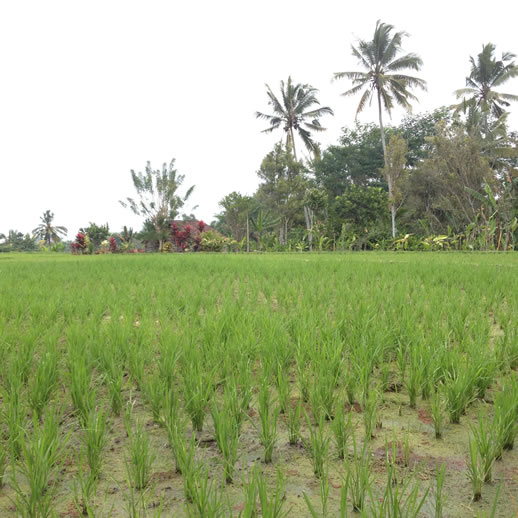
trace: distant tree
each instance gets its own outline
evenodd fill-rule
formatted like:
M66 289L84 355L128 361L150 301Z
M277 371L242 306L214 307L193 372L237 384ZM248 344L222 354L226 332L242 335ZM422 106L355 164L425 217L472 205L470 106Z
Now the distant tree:
M299 135L305 146L312 153L318 152L318 147L311 135L312 130L318 132L326 130L321 125L319 119L326 114L334 115L332 109L328 107L313 107L320 104L316 96L319 90L307 84L293 83L289 76L286 84L283 80L280 84L281 94L280 101L267 84L268 104L273 108L273 114L265 114L261 112L256 112L256 118L265 119L270 123L270 127L262 132L271 132L281 127L286 134L286 145L293 153L295 160L297 160L295 141L295 132Z
M138 196L138 201L128 197L125 201L119 201L123 207L129 207L137 215L145 217L152 226L159 243L159 250L162 250L163 244L169 233L170 222L176 218L180 210L194 190L194 185L189 188L183 196L178 195L178 191L185 179L184 175L179 174L174 167L175 159L172 159L169 165L163 164L162 169L153 170L149 161L143 173L131 170L132 181Z
M374 185L386 185L380 172L384 164L379 127L373 124L365 124L357 123L352 129L343 128L343 132L339 139L339 144L330 146L322 152L321 157L314 160L312 164L315 178L318 184L325 188L331 198L341 195L351 183L361 186Z
M94 249L99 247L103 241L108 240L110 233L109 227L108 223L102 225L98 225L94 223L90 222L88 227L82 228L80 230L81 233L87 235Z
M466 79L466 87L455 91L457 99L464 99L456 106L457 110L476 107L484 112L489 113L497 119L502 116L512 101L518 101L518 95L499 92L495 90L514 77L518 76L518 67L513 60L516 56L510 52L502 53L501 59L496 59L494 55L495 51L495 44L489 43L482 46L482 51L475 57L470 56L471 70L470 74Z
M397 206L401 200L401 191L399 187L400 179L406 169L407 155L408 149L407 142L401 137L397 135L392 135L387 146L387 157L386 164L382 171L386 179L389 189L389 204L391 215L392 235L393 239L396 235L396 216Z
M289 230L298 221L303 222L304 195L308 187L308 182L305 175L306 170L303 164L295 159L288 146L284 146L281 142L275 145L274 150L265 156L257 173L261 181L255 196L261 206L279 218L279 243L282 245L286 244Z
M231 236L237 241L241 241L245 237L247 221L257 208L257 202L253 197L234 191L223 198L219 203L220 207L224 210L217 216L218 220L215 226L219 231Z
M363 91L356 113L356 117L372 100L373 96L377 96L379 122L385 167L388 163L385 132L382 117L383 107L390 115L395 103L410 111L411 109L410 100L418 99L410 92L410 88L426 89L426 82L419 78L400 73L407 69L419 71L422 65L422 60L418 55L411 53L398 57L402 50L402 40L407 34L403 32L392 33L394 26L377 21L372 41L360 40L357 47L352 46L352 52L366 71L350 72L339 72L334 74L335 79L345 78L352 81L353 87L342 94L346 96L351 96Z
M470 224L476 221L481 209L481 203L474 197L468 194L467 189L484 194L483 186L487 183L492 189L495 185L496 179L487 159L483 156L480 139L467 133L463 126L448 127L439 125L437 135L431 138L432 149L428 158L409 174L402 187L405 198L405 223L413 232L418 224L425 227L425 233L447 233L449 228L454 232L462 232Z
M53 226L54 213L47 209L40 218L41 222L32 232L35 237L45 241L47 247L50 251L51 244L61 241L61 236L65 236L68 231L66 227L62 226Z

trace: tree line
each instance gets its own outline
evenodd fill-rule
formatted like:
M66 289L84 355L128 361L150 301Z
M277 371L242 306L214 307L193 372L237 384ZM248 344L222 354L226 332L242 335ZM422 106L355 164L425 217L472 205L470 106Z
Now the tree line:
M403 51L403 41L408 35L388 24L377 21L372 39L358 41L350 50L360 65L358 71L335 72L332 80L347 81L349 88L342 94L359 98L353 127L344 127L337 143L322 150L314 135L326 130L320 119L334 115L331 107L320 105L317 89L308 84L294 82L291 77L281 82L278 95L268 84L266 88L269 113L257 111L256 117L269 123L263 133L278 132L284 136L263 159L257 172L259 186L253 195L231 192L220 201L221 211L210 225L210 249L231 248L242 250L332 250L385 248L422 249L459 249L506 250L518 247L518 133L508 128L509 107L518 96L500 91L503 85L518 74L514 53L505 52L499 57L493 43L483 45L481 52L470 59L470 69L464 87L455 91L456 104L438 108L430 113L411 115L412 103L417 100L416 90L426 91L426 81L411 74L421 71L423 63L418 54ZM178 219L195 222L194 214L180 214L195 187L190 187L180 194L186 176L177 172L174 159L160 169L153 169L149 161L143 173L130 171L137 197L119 202L145 220L140 233L126 228L113 236L107 226L91 224L79 232L97 247L115 235L120 246L145 246L149 249L170 250L179 239L171 224ZM52 224L53 214L47 210L32 235L11 231L5 236L0 233L0 249L33 249L37 238L46 249L57 249L66 229ZM358 119L364 109L373 103L378 107L378 124L362 123ZM387 125L383 119L399 106L409 112L399 125Z

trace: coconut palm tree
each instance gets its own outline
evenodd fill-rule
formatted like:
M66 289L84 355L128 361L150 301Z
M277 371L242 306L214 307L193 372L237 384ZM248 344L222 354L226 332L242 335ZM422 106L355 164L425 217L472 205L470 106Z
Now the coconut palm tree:
M510 106L510 101L518 101L518 95L509 94L498 92L493 89L499 87L514 77L518 76L518 67L513 60L516 56L510 52L503 53L500 61L494 57L495 45L489 43L482 46L482 52L478 54L476 58L470 56L471 73L466 79L466 87L455 91L457 99L463 98L462 102L455 106L456 110L471 108L480 108L484 113L489 113L498 119L504 114L506 108Z
M46 242L48 248L50 249L51 242L58 242L61 240L61 236L65 236L68 231L66 227L62 226L58 226L54 227L52 224L54 218L54 214L49 209L40 217L41 223L33 231L33 235L38 238Z
M422 60L416 53L410 53L400 56L402 49L402 40L408 34L404 32L397 32L393 33L394 27L378 20L375 29L372 41L360 40L356 47L352 45L352 53L365 70L353 72L339 72L334 74L334 80L345 78L352 81L353 87L341 95L350 96L362 93L356 112L356 118L366 106L371 104L373 98L377 97L378 113L385 167L389 167L387 154L385 133L383 123L383 107L390 115L396 103L411 112L410 100L417 100L416 96L410 92L410 88L419 88L426 91L426 82L422 79L400 73L408 69L418 71L422 68ZM392 229L393 236L397 233L393 222ZM389 187L389 197L393 199L393 194Z
M256 118L268 120L271 126L262 131L268 133L282 126L286 134L286 147L292 149L295 160L297 160L294 135L296 131L310 152L318 152L318 146L312 138L311 131L319 132L326 130L321 125L319 119L326 114L334 115L332 109L328 107L322 107L314 108L315 105L321 105L316 96L318 89L306 84L294 84L290 75L286 83L282 80L280 84L281 94L280 101L267 84L268 103L273 109L273 115L256 112Z

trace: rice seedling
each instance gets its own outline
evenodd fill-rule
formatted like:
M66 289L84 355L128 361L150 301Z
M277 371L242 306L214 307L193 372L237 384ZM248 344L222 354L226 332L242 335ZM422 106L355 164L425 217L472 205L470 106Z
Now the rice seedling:
M38 419L41 419L42 413L56 387L58 374L57 365L57 352L55 348L51 348L44 356L39 363L29 388L28 398L30 407L36 414Z
M355 512L363 512L365 505L366 497L370 489L372 482L372 472L370 458L370 453L366 441L360 452L353 434L353 456L352 460L347 460L347 473L345 481L345 485L352 499L352 510Z
M304 499L312 518L325 518L328 514L329 485L328 472L328 466L326 461L324 468L324 470L321 477L319 477L320 500L321 506L321 512L319 513L316 511L309 498L306 492L303 492Z
M45 412L44 423L40 424L38 420L34 420L31 433L26 434L22 447L22 452L16 467L13 471L12 486L16 496L14 503L18 514L23 517L34 518L46 518L52 515L57 488L57 477L63 457L63 451L68 438L61 438L58 429L58 419L53 410ZM19 473L26 482L20 482L18 477Z
M224 468L224 478L227 483L231 483L233 480L234 469L238 454L239 434L239 428L237 423L233 420L229 418L228 408L219 408L214 402L211 409L211 413L214 425L216 442L219 450L223 454Z
M145 427L138 419L129 436L128 457L129 472L132 481L136 489L141 490L147 487L150 481L152 467L155 457L155 455L151 449L150 439L144 428Z
M289 510L284 510L285 502L284 488L285 484L284 477L278 468L275 486L272 490L267 487L266 481L262 472L257 471L255 480L261 511L261 516L265 518L284 518L285 516L289 516Z
M325 421L323 415L321 415L316 427L313 427L309 416L305 412L306 423L309 430L309 440L303 440L304 445L311 455L314 473L316 477L320 479L323 476L325 467L327 464L328 454L330 439L325 430Z
M408 374L405 378L405 386L407 390L409 398L409 404L410 408L416 408L417 401L417 397L419 390L422 385L421 370L419 366L419 360L417 357L416 353L413 353Z
M7 452L5 447L3 441L0 441L0 489L4 484L4 480L5 472L7 464L8 457L7 456Z
M480 463L483 476L483 481L489 483L492 479L492 469L497 453L497 444L495 438L494 432L487 419L481 415L479 415L477 426L470 426L473 437L473 440L476 445L476 449Z
M396 474L396 469L395 465L391 463L387 463L386 467L387 471L387 479L382 498L376 499L373 494L372 488L369 489L370 499L370 514L373 518L400 517L417 518L426 501L429 491L428 489L420 496L419 487L412 476L400 481Z
M196 486L202 466L199 462L196 461L196 443L194 434L193 434L187 446L185 441L177 445L177 454L181 472L183 477L184 491L184 497L187 502L193 502L196 496Z
M196 363L192 363L185 367L184 373L184 386L185 408L191 419L193 429L197 432L203 431L203 426L208 406L213 394L213 382L211 374L202 371L200 364Z
M446 466L443 462L440 467L437 464L436 469L436 484L433 495L434 497L434 514L435 518L443 518L444 506L445 500L443 494L445 478L446 470Z
M468 369L464 368L454 376L450 376L444 388L444 394L446 406L452 424L456 424L460 423L460 417L464 414L467 407L473 398L474 390L474 382Z
M442 403L442 393L440 388L438 388L433 394L431 398L430 405L431 415L434 427L435 438L438 439L442 438L443 431L444 425L444 417Z
M295 445L298 443L300 436L301 423L302 403L301 399L298 399L296 405L288 405L287 413L287 417L288 439L290 445Z
M338 406L337 410L335 411L334 418L331 424L331 429L334 436L339 459L345 459L347 451L347 446L349 439L353 433L352 416L351 412L348 412L346 418L345 411L345 403L343 400Z
M366 440L369 440L374 437L374 431L377 426L378 420L378 416L377 415L380 399L378 392L374 389L367 398L364 398L363 403L362 412Z
M485 476L484 468L483 468L475 440L471 439L469 442L469 459L467 462L467 475L472 485L473 501L480 501L482 494L482 487Z
M83 450L81 450L78 457L78 471L75 477L73 486L74 490L74 502L79 513L84 516L94 517L95 515L93 500L96 494L97 486L97 479L88 468L88 464Z
M297 367L297 375L296 373L298 387L303 400L306 404L309 400L310 396L311 374L311 370L309 369L309 365L305 363L300 363L297 359L296 369Z
M91 377L85 360L78 358L70 358L69 364L70 380L70 394L80 423L83 428L86 426L89 415L95 405L95 392L91 386Z
M260 430L260 441L264 449L264 462L269 463L272 461L273 451L276 441L277 435L277 423L280 410L279 406L274 407L271 398L270 390L267 379L263 377L259 391L259 413L261 429Z
M191 496L191 504L186 506L187 516L195 518L219 518L227 515L221 492L216 487L214 481L210 481L209 472L207 466L199 466L196 470L196 477L193 486L193 490Z
M142 389L145 397L151 408L153 419L156 423L161 423L161 414L166 388L164 380L156 375L151 374L145 378L142 384Z
M86 456L91 475L94 479L98 478L102 467L103 459L103 451L106 445L108 431L106 415L102 406L100 409L90 411L84 432L84 439L86 452Z
M518 384L513 377L511 381L507 381L500 392L496 393L494 397L494 404L495 412L493 424L497 439L497 448L496 459L501 458L503 450L513 450L515 439L518 433Z
M239 518L256 518L258 515L257 505L258 489L256 482L257 477L256 472L258 467L254 464L253 468L248 472L247 476L243 475L242 482L244 502L243 503L243 508L239 514Z
M280 364L278 364L276 374L275 381L277 389L280 411L281 414L285 414L287 410L289 399L290 394L290 390L289 377Z
M21 395L22 387L20 379L16 378L11 381L9 390L4 392L3 397L3 403L0 409L2 420L6 425L8 433L7 440L10 454L12 461L17 459L21 456L24 439L25 425L25 417L26 413Z

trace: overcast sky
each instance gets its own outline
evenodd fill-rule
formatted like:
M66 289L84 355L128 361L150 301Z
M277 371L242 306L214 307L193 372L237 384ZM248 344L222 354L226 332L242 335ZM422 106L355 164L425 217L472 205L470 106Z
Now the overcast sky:
M187 210L197 204L196 217L211 222L222 197L234 190L250 194L255 191L260 161L282 134L261 134L266 124L254 118L255 110L268 112L265 82L278 92L279 82L291 75L295 82L308 83L319 89L319 100L334 109L335 115L321 120L328 130L317 137L324 146L336 142L342 127L353 124L357 100L339 97L350 85L345 81L331 83L332 72L359 69L349 49L358 38L371 39L377 18L409 33L403 49L420 54L425 64L419 76L428 81L428 91L420 93L414 112L426 111L454 102L452 91L463 86L469 71L469 56L479 53L484 42L496 43L498 56L503 50L518 53L516 32L517 4L509 1L478 9L474 1L397 2L375 1L366 2L286 0L237 1L75 0L7 0L0 2L0 233L14 228L24 232L33 230L46 208L55 212L55 224L68 226L70 237L89 222L108 223L114 232L125 224L140 229L142 220L120 206L117 200L134 195L129 170L143 170L148 159L155 168L175 157L178 171L186 176L185 186L197 185ZM507 83L504 91L517 93L518 81ZM373 109L360 117L362 121L376 120ZM517 105L510 126L518 127ZM403 113L394 113L394 123Z

